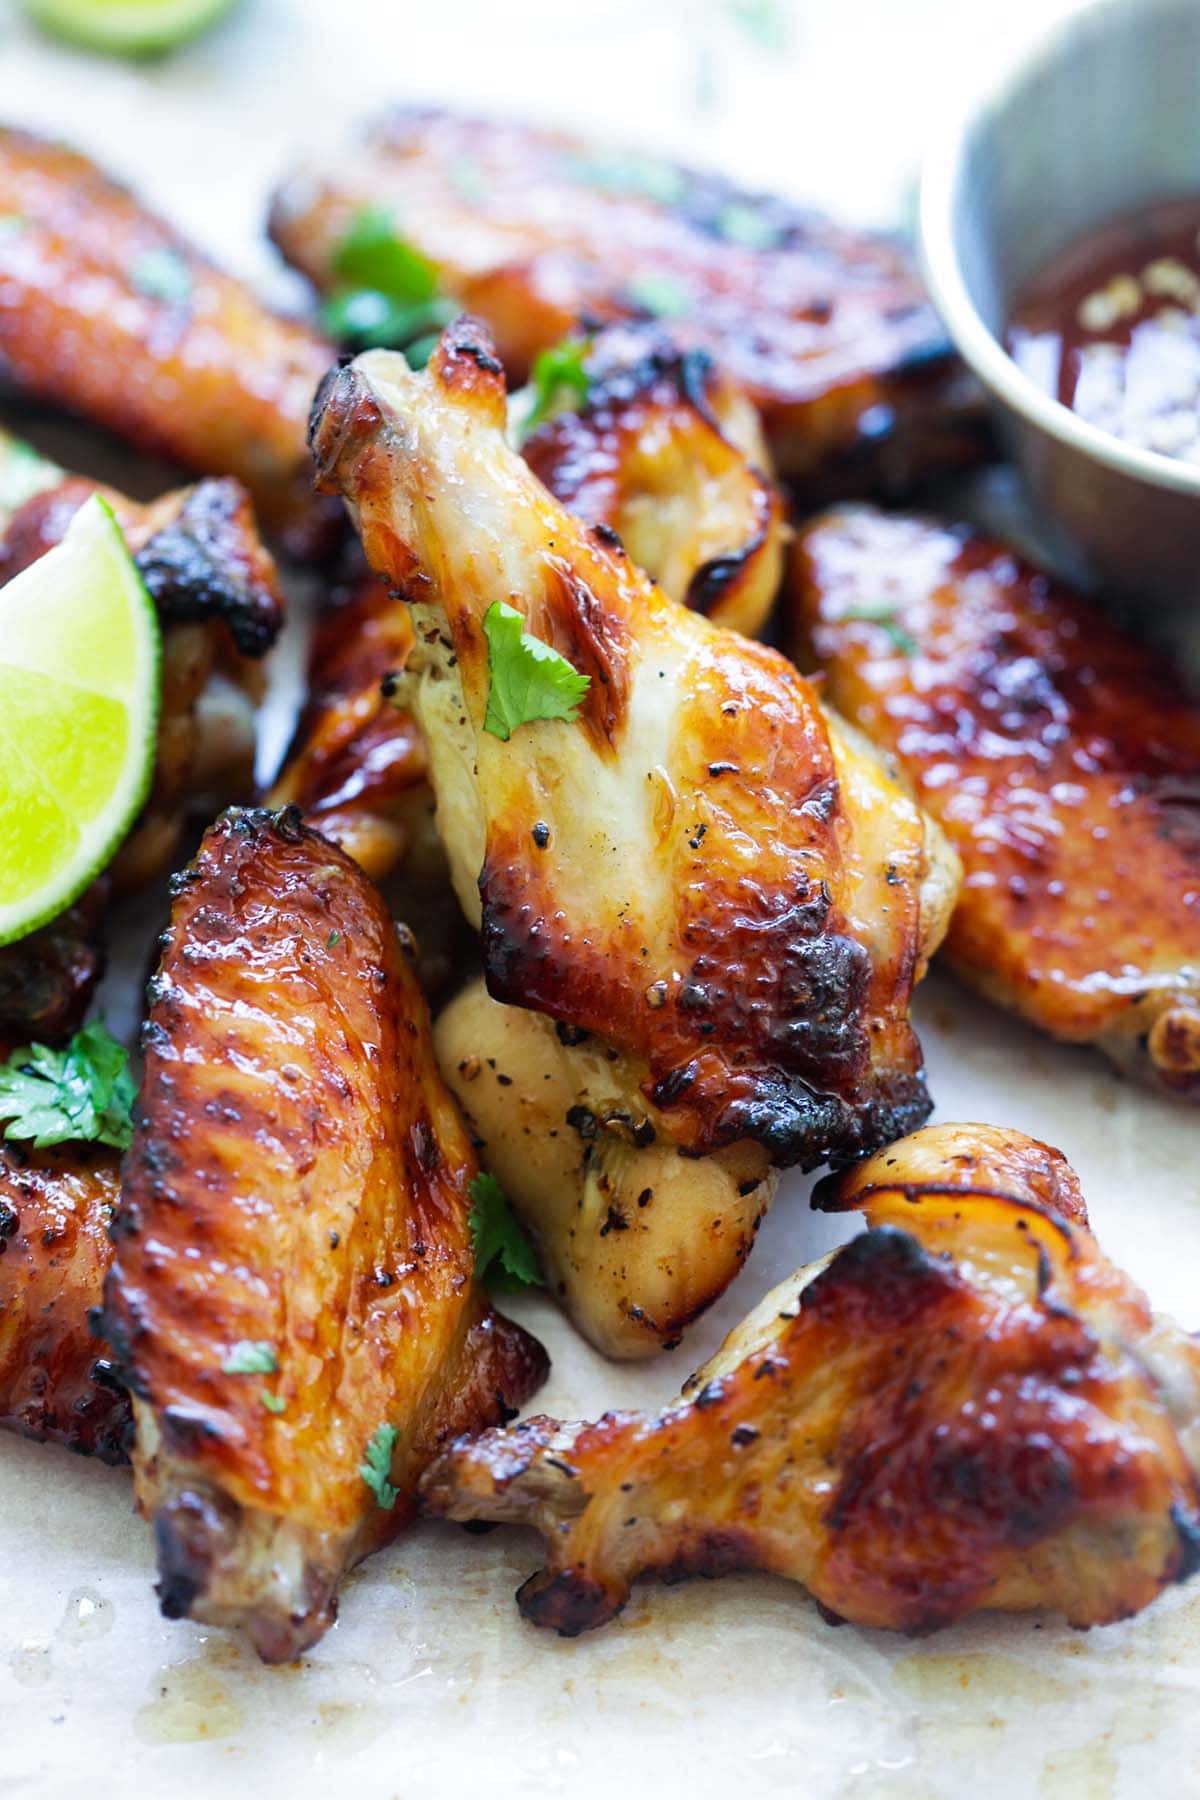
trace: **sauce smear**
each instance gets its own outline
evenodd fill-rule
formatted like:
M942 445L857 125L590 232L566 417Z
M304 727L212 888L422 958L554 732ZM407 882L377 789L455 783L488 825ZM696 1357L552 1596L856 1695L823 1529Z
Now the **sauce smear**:
M1009 353L1034 383L1089 422L1136 446L1200 464L1200 198L1161 203L1115 221L1077 242L1046 265L1029 284L1014 309L1006 337Z

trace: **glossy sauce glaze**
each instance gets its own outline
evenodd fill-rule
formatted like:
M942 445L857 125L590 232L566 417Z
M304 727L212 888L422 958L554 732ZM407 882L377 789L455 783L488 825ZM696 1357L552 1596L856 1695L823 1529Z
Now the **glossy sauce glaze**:
M1200 464L1200 198L1166 202L1122 217L1077 241L1046 265L1027 286L1014 309L1005 341L1017 364L1038 386L1084 419L1136 446Z

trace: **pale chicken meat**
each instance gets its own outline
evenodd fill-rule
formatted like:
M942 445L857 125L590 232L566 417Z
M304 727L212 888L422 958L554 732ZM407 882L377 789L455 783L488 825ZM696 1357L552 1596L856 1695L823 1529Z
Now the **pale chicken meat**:
M823 1184L821 1204L864 1213L867 1230L771 1292L663 1413L611 1413L588 1425L537 1418L454 1445L428 1469L420 1490L425 1510L452 1519L530 1524L544 1536L544 1566L519 1589L519 1608L530 1621L571 1636L612 1619L642 1575L671 1580L753 1568L805 1584L826 1614L863 1625L923 1633L979 1610L1051 1610L1079 1627L1125 1619L1200 1566L1200 1345L1170 1321L1155 1316L1138 1288L1106 1259L1081 1217L1077 1182L1061 1154L1013 1132L964 1124L921 1132Z
M370 564L414 603L415 645L400 689L426 734L441 835L463 911L481 930L488 995L538 1016L533 1033L518 1013L504 1074L527 1095L546 1087L547 1061L566 1051L557 1129L575 1133L574 1201L599 1132L650 1158L656 1180L670 1158L712 1156L693 1214L643 1203L598 1317L594 1292L582 1307L590 1255L569 1228L566 1191L551 1196L505 1159L512 1199L537 1237L553 1282L594 1340L618 1355L644 1355L666 1341L732 1278L769 1196L773 1167L847 1160L922 1121L929 1106L909 1010L912 989L941 934L958 878L954 854L858 738L824 715L814 691L782 657L665 598L603 530L588 529L557 503L505 441L505 382L481 326L460 320L419 376L396 353L372 352L331 378L314 413L313 449L323 482L349 499ZM486 728L491 678L486 616L498 601L517 610L525 631L589 679L576 719L522 723L506 742ZM642 1304L641 1275L702 1240L714 1247L705 1275L673 1304ZM443 1061L485 1142L514 1119L512 1088L457 1084L459 1055L444 1033ZM653 1185L635 1161L623 1170L617 1209Z
M1200 707L1170 670L1087 600L992 537L960 527L858 507L831 513L806 526L797 543L791 593L793 641L799 661L822 670L831 700L890 756L921 804L937 817L961 856L966 877L946 942L946 957L970 984L1057 1039L1099 1047L1126 1072L1183 1101L1200 1102Z
M347 855L288 813L230 811L207 834L196 861L178 878L170 928L151 994L140 1105L124 1176L101 1328L133 1397L136 1431L133 1459L138 1505L154 1528L164 1612L245 1629L265 1660L290 1660L331 1624L343 1574L408 1522L416 1476L442 1441L509 1416L545 1376L546 1358L534 1339L493 1312L473 1276L469 1189L478 1169L465 1127L435 1068L426 1010L407 952L379 895Z

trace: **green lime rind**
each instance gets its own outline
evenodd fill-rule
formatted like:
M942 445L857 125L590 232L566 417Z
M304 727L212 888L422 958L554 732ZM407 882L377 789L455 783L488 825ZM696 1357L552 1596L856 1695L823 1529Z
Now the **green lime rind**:
M62 40L84 48L133 58L158 55L177 47L200 35L237 4L237 0L22 0L27 12L42 29Z
M0 590L0 946L22 939L63 912L110 862L147 799L154 773L161 680L161 636L156 610L108 503L94 495L80 509L63 540Z

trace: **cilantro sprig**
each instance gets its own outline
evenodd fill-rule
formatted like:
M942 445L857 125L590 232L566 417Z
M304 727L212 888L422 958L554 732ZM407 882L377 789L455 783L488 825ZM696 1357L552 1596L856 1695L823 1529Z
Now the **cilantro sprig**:
M565 411L579 411L586 405L592 381L585 365L592 348L591 337L564 338L559 344L539 352L533 364L529 386L530 404L517 425L518 444L522 446L541 425Z
M541 719L574 721L591 679L575 670L571 664L550 646L525 631L522 614L499 599L490 605L482 621L488 645L489 690L484 730L506 742L520 725Z
M242 1340L235 1344L222 1365L223 1372L227 1374L271 1374L278 1370L278 1361L274 1346L270 1342Z
M398 1488L389 1480L393 1453L398 1434L396 1427L385 1423L380 1425L369 1441L366 1449L364 1462L359 1466L359 1473L374 1495L379 1507L391 1511L398 1496Z
M467 1190L472 1203L469 1224L475 1255L475 1276L490 1286L511 1291L524 1286L545 1286L532 1247L516 1218L498 1181L489 1173L481 1173L472 1179Z
M413 366L421 366L433 349L441 329L457 314L456 304L441 292L436 265L398 232L390 212L380 207L359 209L333 255L332 267L337 280L322 309L323 324L332 335L358 349L373 347L401 348Z
M37 1149L69 1141L100 1142L122 1150L128 1147L132 1133L132 1106L136 1092L125 1049L99 1019L78 1030L64 1049L58 1051L36 1043L15 1051L0 1068L0 1121L7 1120L5 1138L30 1140Z

